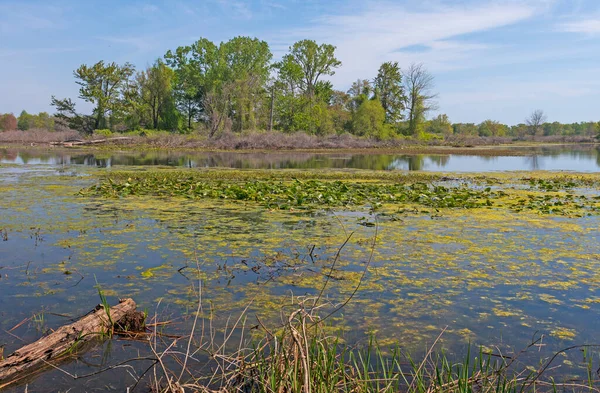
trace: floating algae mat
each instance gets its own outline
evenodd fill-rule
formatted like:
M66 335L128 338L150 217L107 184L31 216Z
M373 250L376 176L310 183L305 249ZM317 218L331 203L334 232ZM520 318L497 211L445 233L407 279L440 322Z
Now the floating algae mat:
M203 315L222 327L248 306L248 336L261 324L277 327L283 311L292 309L298 297L317 297L326 283L324 314L334 310L356 291L352 300L328 320L328 328L350 343L363 342L373 333L381 345L399 344L402 348L418 354L446 328L440 344L451 353L461 354L469 343L509 352L527 347L536 332L544 336L539 358L568 345L592 342L600 324L600 243L597 238L600 208L598 189L600 176L519 172L489 176L330 171L139 170L107 173L88 169L67 175L33 171L17 174L0 172L0 342L9 353L21 344L13 335L29 341L65 322L61 315L78 316L98 302L96 280L112 304L119 297L133 297L141 308L176 322L164 328L170 334L186 334L192 322L189 317L197 303L195 283L201 279L204 303ZM581 355L574 353L559 357L559 364L579 364Z

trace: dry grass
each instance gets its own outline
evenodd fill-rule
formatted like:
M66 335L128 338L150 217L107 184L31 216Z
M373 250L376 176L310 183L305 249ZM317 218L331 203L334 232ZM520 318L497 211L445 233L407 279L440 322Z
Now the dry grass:
M27 131L8 131L0 132L0 143L32 144L48 144L52 142L58 142L67 140L80 138L80 134L76 131L71 130L69 131L60 131L52 132L42 129L32 129Z
M467 148L517 144L525 142L538 143L590 143L597 142L593 136L529 136L519 140L512 137L484 137L461 135L451 135L426 141L407 137L399 137L384 141L362 138L347 133L323 136L309 135L303 132L288 133L276 132L246 132L239 134L226 132L214 138L209 138L203 134L177 134L164 131L147 131L141 134L134 132L122 134L115 133L110 136L129 136L131 140L114 142L112 144L125 145L133 147L168 148L219 150L324 150L331 149L350 150L373 149L383 150L388 149L417 150L434 147L445 148ZM0 143L13 144L46 144L73 139L87 139L73 130L53 132L40 129L24 131L10 131L0 132ZM108 136L99 132L87 138L102 139Z

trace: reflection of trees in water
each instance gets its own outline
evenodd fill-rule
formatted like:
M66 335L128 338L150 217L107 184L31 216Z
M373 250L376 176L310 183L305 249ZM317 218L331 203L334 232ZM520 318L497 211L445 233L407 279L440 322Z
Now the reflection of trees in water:
M450 155L436 155L434 156L429 156L430 161L435 164L439 167L446 167L450 160Z
M17 150L5 149L0 149L0 159L5 160L10 162L14 162L17 160L18 156L18 152Z
M450 155L403 155L383 154L315 153L286 151L262 153L214 152L149 151L118 153L107 153L95 154L85 151L52 151L32 149L1 149L0 159L10 162L18 162L19 158L25 163L42 163L60 165L74 164L99 167L122 166L149 166L198 167L225 167L243 169L312 169L329 168L338 169L349 168L373 170L425 170L430 165L446 168L450 162ZM567 157L574 159L594 161L600 168L600 147L592 146L549 146L547 147L526 148L531 155L526 162L527 169L541 169L542 158L547 156L557 160ZM497 156L483 155L476 158L484 162L499 160ZM515 160L523 160L520 156Z
M541 168L541 165L539 157L536 153L535 155L529 156L526 159L526 160L529 164L529 165L528 169L533 170L537 170Z
M412 156L408 156L408 167L410 171L415 171L422 170L424 165L424 159L422 155L410 155Z

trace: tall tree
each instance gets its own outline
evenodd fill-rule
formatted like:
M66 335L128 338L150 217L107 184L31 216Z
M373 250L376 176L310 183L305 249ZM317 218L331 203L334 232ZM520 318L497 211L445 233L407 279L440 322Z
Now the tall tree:
M380 67L377 75L374 81L374 86L375 94L385 111L386 117L386 123L392 124L402 120L402 113L405 109L404 104L406 100L402 83L402 74L397 62L385 62Z
M148 113L150 120L150 126L154 129L158 129L159 125L166 126L166 128L172 128L178 124L166 124L170 114L170 110L172 110L173 96L173 92L172 88L174 80L174 71L170 68L159 58L152 66L143 71L139 72L136 76L136 83L137 97L142 106L142 110Z
M79 97L88 102L95 104L94 112L95 120L94 129L102 128L107 126L106 117L121 110L124 104L123 96L124 88L134 72L134 67L129 62L122 65L115 63L104 64L104 61L100 61L92 66L82 65L73 73L76 79L76 83L80 85Z
M543 110L538 109L534 110L526 120L526 124L528 125L530 135L535 135L540 132L541 127L546 121L546 116Z
M256 129L258 110L267 98L265 86L269 76L272 54L267 43L256 38L239 36L223 43L219 47L220 60L224 63L222 68L224 81L230 83L231 87L234 122L234 129L240 131L246 129Z
M284 56L282 63L289 63L296 64L301 71L300 87L303 93L311 98L314 97L316 84L322 76L331 76L335 74L335 69L341 66L341 62L335 56L335 46L328 44L324 44L318 45L314 40L302 40L295 43L290 48L290 53Z
M423 63L411 64L405 72L403 76L406 98L408 114L408 133L411 135L418 135L422 130L422 126L425 120L426 115L428 112L437 108L434 100L437 96L437 94L432 93L434 78L425 68Z

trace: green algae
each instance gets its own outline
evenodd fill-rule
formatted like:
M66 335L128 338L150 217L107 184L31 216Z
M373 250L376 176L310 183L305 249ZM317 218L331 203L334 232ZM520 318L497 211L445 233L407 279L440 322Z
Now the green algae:
M593 211L589 206L569 206L568 215L531 209L515 210L515 203L527 194L538 196L563 192L541 189L529 185L532 174L454 177L450 180L441 175L428 175L432 185L422 177L370 178L367 173L346 176L341 183L352 182L352 193L378 191L392 187L402 191L414 184L423 184L435 195L435 187L445 187L447 195L467 189L471 199L486 193L493 206L429 206L419 200L384 201L374 211L370 203L346 203L326 205L310 203L307 209L273 209L257 200L225 198L184 198L179 195L130 195L114 199L80 192L98 182L94 171L91 176L21 177L17 183L1 183L3 225L9 233L8 245L27 245L33 263L26 275L26 260L15 261L8 280L0 290L4 297L22 299L32 312L44 306L56 311L73 303L82 313L97 301L91 278L95 273L106 293L116 297L133 296L143 308L153 308L158 301L173 306L172 313L180 317L195 309L197 297L191 286L200 279L216 323L226 323L227 317L252 303L249 311L265 323L276 324L282 310L293 308L292 297L315 296L327 282L325 311L331 311L360 285L353 300L332 320L349 341L376 331L385 343L408 337L415 348L435 338L442 328L450 326L443 341L448 346L467 341L496 344L507 333L512 341L504 345L520 346L537 330L559 340L568 339L566 331L573 333L572 339L586 339L584 326L574 321L597 318L600 311L594 292L600 287L600 246L596 239L597 217L575 217ZM269 191L271 185L293 186L298 179L316 189L336 181L330 173L282 174L236 171L190 171L184 175L212 184L262 181ZM40 228L45 241L37 245L30 235L31 227ZM336 251L352 231L352 236L332 270ZM109 175L115 183L133 177L129 173ZM158 171L178 180L181 171ZM363 281L361 276L372 251L373 257ZM23 314L10 317L14 327ZM80 274L86 278L74 288ZM375 249L370 249L376 232ZM8 248L0 250L5 257Z

